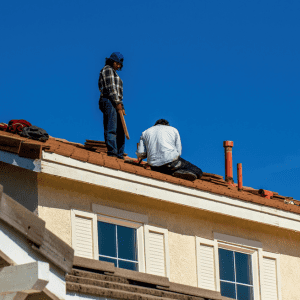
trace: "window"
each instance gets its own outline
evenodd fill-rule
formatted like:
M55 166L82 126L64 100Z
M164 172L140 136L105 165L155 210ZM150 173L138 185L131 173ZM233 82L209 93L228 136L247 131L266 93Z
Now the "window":
M219 265L220 283L221 295L231 298L239 300L253 300L253 279L252 262L252 258L250 254L243 253L226 249L220 248L218 249L219 257Z
M116 267L138 271L138 263L137 234L136 229L119 225L98 221L98 240L99 260L104 261L110 262L114 263Z
M168 244L168 230L163 228L148 225L148 217L145 215L109 207L102 206L97 204L92 204L93 213L71 209L72 233L72 244L75 251L75 256L79 256L113 263L116 267L143 272L160 276L170 277L170 268Z
M218 233L214 233L214 240L204 238L196 237L197 273L198 283L198 287L221 292L221 295L232 299L253 300L281 300L280 255L278 254L263 251L261 242Z

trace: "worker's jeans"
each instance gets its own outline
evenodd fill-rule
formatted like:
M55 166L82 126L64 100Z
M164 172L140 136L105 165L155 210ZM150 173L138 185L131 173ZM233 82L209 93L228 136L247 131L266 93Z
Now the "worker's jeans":
M151 167L152 170L155 171L170 175L177 171L188 171L194 173L197 177L199 179L201 178L203 173L201 169L182 158L180 157L175 161L161 166L155 167Z
M120 117L118 114L116 109L109 98L100 97L99 103L99 107L103 114L103 118L104 132L105 142L108 150L107 154L110 156L116 156L119 158L123 158L124 151L125 145L125 136Z

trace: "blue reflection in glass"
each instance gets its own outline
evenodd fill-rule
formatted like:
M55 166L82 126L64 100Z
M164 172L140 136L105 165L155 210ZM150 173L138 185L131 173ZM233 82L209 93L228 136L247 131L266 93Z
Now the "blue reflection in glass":
M238 283L242 283L252 285L252 271L251 260L251 256L243 253L235 252L236 275L236 280Z
M221 282L221 295L227 297L231 298L236 299L235 286L235 284L233 283Z
M138 265L139 264L130 262L119 260L119 268L122 268L130 270L138 271Z
M137 254L136 233L136 229L121 226L117 226L117 230L118 250L118 258L137 261Z
M235 281L234 270L234 263L233 252L228 250L222 249L219 248L219 259L220 275L220 279L222 280L231 281Z
M98 240L99 254L108 256L117 257L116 244L116 225L102 222L98 220Z
M245 286L241 285L237 285L237 299L240 300L253 300L253 287Z
M117 267L117 260L115 259L113 259L105 257L100 256L99 259L101 261L109 262L114 263L115 267Z

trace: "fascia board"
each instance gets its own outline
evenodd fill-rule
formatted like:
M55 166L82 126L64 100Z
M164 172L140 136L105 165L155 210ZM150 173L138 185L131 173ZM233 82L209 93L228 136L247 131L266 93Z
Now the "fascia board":
M20 157L16 154L3 151L0 150L0 161L9 164L23 168L29 170L36 172L40 172L41 170L41 159L32 159Z
M123 191L182 205L191 207L197 209L205 210L242 219L253 221L291 230L300 232L300 215L292 212L288 212L258 204L251 203L237 199L191 188L185 187L162 181L100 166L77 160L52 153L43 152L43 156L41 164L41 172L47 174L64 177L69 179Z

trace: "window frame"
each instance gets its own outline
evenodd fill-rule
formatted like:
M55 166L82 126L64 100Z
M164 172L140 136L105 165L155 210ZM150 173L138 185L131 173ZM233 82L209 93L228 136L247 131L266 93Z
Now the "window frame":
M145 272L145 268L144 249L144 240L143 231L144 224L126 220L104 215L99 214L95 214L97 215L97 221L99 221L112 224L136 229L137 238L138 258L138 272ZM97 245L97 250L98 248L98 230L96 239ZM95 259L99 260L99 249L97 252L97 258Z
M248 246L232 245L231 243L227 243L223 241L219 242L218 240L217 243L217 253L219 249L223 249L227 250L246 254L251 255L252 274L253 278L252 277L253 283L253 299L256 300L260 300L260 291L259 278L258 257L258 249L252 248ZM221 280L220 277L219 275L218 281L220 284ZM218 254L218 261L219 259L219 252ZM219 264L218 267L219 269Z
M95 204L92 204L92 208L93 212L82 211L74 209L71 209L71 217L72 245L74 249L76 242L75 224L75 220L76 216L88 218L92 220L92 229L93 255L93 259L99 260L98 237L98 227L97 220L102 221L108 223L114 224L136 229L138 250L138 270L136 271L145 273L145 258L144 235L144 228L145 224L135 221L137 219L140 221L146 221L148 220L147 216L127 211L99 205ZM135 220L131 220L120 218L120 216L130 217ZM104 214L100 213L101 209L103 210ZM106 215L109 213L110 215Z

